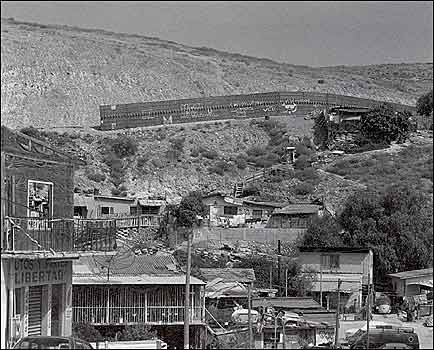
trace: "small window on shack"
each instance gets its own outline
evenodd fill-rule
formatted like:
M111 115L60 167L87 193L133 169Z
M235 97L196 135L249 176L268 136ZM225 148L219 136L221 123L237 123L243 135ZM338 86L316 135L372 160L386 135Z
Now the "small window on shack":
M238 207L234 206L224 206L224 215L237 215L238 213Z

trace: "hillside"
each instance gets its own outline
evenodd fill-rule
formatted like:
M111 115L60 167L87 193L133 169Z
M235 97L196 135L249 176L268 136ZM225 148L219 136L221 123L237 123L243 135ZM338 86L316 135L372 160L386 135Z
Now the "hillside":
M206 48L196 48L156 38L63 26L43 25L15 21L11 19L1 19L1 26L1 105L2 123L13 128L31 125L36 127L93 126L99 123L99 105L206 96L283 90L327 92L414 105L417 98L432 85L432 64L385 65L361 67L335 67L315 68L279 63L269 60L228 53Z

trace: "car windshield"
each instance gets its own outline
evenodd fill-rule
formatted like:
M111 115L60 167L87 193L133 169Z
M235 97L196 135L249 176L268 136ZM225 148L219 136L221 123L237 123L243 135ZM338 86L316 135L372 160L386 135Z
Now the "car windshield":
M16 349L69 349L69 342L67 339L55 338L36 338L34 339L25 339L21 341L21 342L17 344Z

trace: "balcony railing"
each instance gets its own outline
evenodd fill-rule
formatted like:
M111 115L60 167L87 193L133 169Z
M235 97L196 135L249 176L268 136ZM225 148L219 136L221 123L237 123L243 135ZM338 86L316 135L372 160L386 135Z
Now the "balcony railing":
M26 217L7 217L4 223L4 239L2 243L2 251L24 252L35 251L67 252L90 251L113 251L116 240L116 220L59 219L32 218Z
M184 324L184 306L150 306L146 307L142 306L118 307L81 307L73 306L73 318L75 322L81 322L99 325L118 324L133 324L137 323L152 324ZM190 307L190 319L192 323L203 323L202 316L202 307Z
M161 216L155 215L150 215L144 214L144 215L124 217L121 217L115 218L116 222L116 227L119 228L146 227L159 227L161 218Z

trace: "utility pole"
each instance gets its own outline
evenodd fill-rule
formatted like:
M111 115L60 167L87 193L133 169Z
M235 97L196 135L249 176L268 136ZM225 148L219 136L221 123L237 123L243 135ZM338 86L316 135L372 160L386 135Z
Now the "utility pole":
M370 314L370 298L371 294L370 285L370 271L368 271L368 291L366 307L367 323L367 335L366 339L367 343L367 349L369 349L369 332Z
M322 272L323 258L324 258L321 254L320 261L320 287L319 285L320 289L320 305L322 308L323 304L323 300L322 285L322 279L323 275Z
M249 336L249 348L252 349L253 349L253 334L252 330L251 313L251 288L252 282L249 282L248 287L248 318Z
M273 262L272 262L270 266L270 277L269 288L272 289L272 276Z
M191 249L192 229L190 229L188 233L187 246L187 258L186 277L185 292L184 323L184 349L189 349L189 335L190 313L190 286L191 264Z
M278 291L278 295L281 296L281 240L278 240L278 284L279 282Z
M342 279L338 279L337 300L336 320L336 324L335 343L335 348L338 348L339 344L339 326L340 328L339 321L340 303L340 288L342 283Z
M285 269L285 296L288 297L288 269Z

